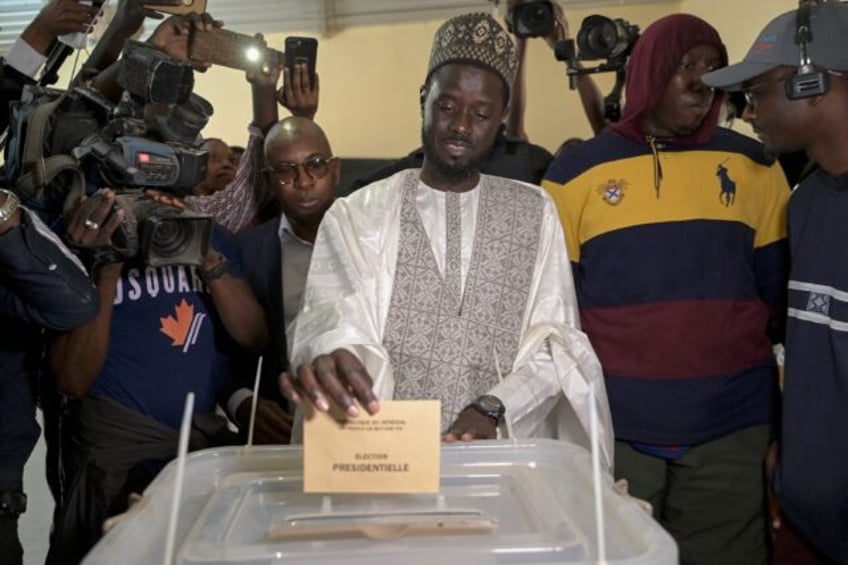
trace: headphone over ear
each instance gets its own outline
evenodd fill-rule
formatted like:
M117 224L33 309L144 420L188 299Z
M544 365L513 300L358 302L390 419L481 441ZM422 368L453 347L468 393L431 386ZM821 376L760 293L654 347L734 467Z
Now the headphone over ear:
M800 61L797 73L786 80L785 84L786 94L790 100L796 100L824 95L828 92L830 85L830 76L827 71L821 71L816 69L809 55L810 46L813 40L811 25L811 12L814 1L802 1L798 9L795 42L799 45Z

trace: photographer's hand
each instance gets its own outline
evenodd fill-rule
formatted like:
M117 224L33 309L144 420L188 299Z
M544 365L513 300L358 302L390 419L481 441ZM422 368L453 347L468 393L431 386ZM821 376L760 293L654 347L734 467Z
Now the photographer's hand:
M283 86L278 92L278 102L290 111L292 115L306 118L312 120L317 112L319 100L319 77L316 71L314 84L310 85L307 66L299 63L294 66L293 77L287 68L283 70L284 81Z
M68 33L85 32L92 26L100 9L99 5L88 6L80 3L76 0L51 0L42 9L21 35L22 39L41 54L46 55L49 48L55 38Z
M145 191L145 195L149 198L160 204L172 206L184 210L188 209L188 206L185 201L178 197L155 189L150 189Z
M108 189L102 189L89 197L83 198L77 206L66 218L67 225L66 229L68 239L75 247L94 250L111 246L113 234L124 218L124 211L120 209L114 209L115 193Z
M92 276L98 292L99 306L97 315L92 321L56 337L50 345L48 352L48 361L55 376L58 390L68 396L75 398L85 395L96 379L105 361L110 344L110 330L117 285L121 276L123 262L96 264ZM77 205L65 218L68 239L75 246L94 250L110 246L113 233L124 218L123 210L114 209L115 193L107 189L102 189L90 197L81 199Z
M587 74L581 74L576 77L577 88L585 114L595 135L599 134L607 125L604 115L604 109L603 95L593 78ZM549 47L554 51L557 42L570 39L569 23L562 8L556 2L552 2L556 23L551 33L543 38ZM574 63L576 69L583 68L579 60Z
M216 28L223 27L224 23L214 19L207 13L200 14L190 13L191 14L171 16L159 25L148 40L152 45L173 57L183 60L189 61L188 45L191 32L201 33ZM192 63L197 70L205 70L212 66L208 63L192 61Z
M282 69L273 65L267 72L261 70L246 72L246 79L251 84L253 108L253 125L266 133L278 120L278 110L276 97L277 87ZM256 36L261 39L261 35Z
M554 28L549 35L543 38L550 48L553 49L558 41L565 40L570 38L569 28L569 24L562 8L556 2L552 2L554 12L555 22Z
M246 73L246 79L253 87L262 88L270 88L276 91L277 85L281 75L282 67L272 66L266 71L262 70L248 71ZM264 46L265 44L264 39L261 34L256 34L256 38L261 41Z

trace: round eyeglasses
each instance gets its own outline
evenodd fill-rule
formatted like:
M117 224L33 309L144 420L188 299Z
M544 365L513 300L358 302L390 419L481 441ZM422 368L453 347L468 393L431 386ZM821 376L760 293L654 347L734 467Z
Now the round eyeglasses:
M318 180L324 177L329 173L330 167L330 163L336 157L325 157L315 156L302 163L281 163L274 166L264 168L263 171L267 173L280 185L288 185L293 184L299 177L301 167L312 180Z

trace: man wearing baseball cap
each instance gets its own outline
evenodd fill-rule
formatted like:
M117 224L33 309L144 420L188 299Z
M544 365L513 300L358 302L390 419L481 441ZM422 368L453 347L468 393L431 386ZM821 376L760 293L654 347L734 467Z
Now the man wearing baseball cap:
M742 62L703 76L709 86L744 92L748 103L743 116L769 150L778 153L802 150L820 168L799 183L790 201L788 219L792 264L789 283L783 418L779 465L775 485L786 520L820 553L809 562L848 563L848 410L848 258L844 246L848 238L848 38L848 3L830 2L819 4L805 3L796 11L785 13L767 24ZM775 557L780 557L782 536L778 534ZM796 556L786 562L801 563Z

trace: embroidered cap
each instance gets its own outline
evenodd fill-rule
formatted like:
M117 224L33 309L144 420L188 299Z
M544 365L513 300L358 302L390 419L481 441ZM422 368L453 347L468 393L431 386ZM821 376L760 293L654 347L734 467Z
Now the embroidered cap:
M742 84L779 66L800 66L800 50L796 37L798 26L796 9L781 15L774 19L762 30L743 60L739 63L705 74L702 79L706 85L731 91L742 91ZM829 1L821 4L811 6L810 23L812 38L809 44L809 55L812 62L817 68L835 71L848 71L848 3Z
M427 75L427 79L441 66L452 63L472 64L483 67L496 73L504 82L508 93L515 78L518 62L515 46L507 31L491 15L484 13L473 13L457 16L443 23L437 31L433 43Z

